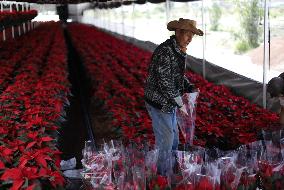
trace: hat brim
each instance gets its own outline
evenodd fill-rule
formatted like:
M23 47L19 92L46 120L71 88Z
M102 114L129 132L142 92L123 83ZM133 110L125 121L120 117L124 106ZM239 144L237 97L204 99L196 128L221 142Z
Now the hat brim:
M177 20L176 20L169 22L167 25L167 29L170 31L175 31L177 29L181 29L188 30L197 35L202 36L204 35L202 34L204 34L202 30L197 28L193 26L186 25L185 27L185 25L181 25Z

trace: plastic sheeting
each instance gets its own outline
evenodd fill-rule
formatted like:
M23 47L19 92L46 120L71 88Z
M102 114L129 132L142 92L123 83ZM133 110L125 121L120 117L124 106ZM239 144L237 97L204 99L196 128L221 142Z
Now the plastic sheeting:
M88 2L115 2L117 1L105 0L100 0L96 1L92 0L15 0L18 2L39 3L40 4L76 4ZM143 0L137 0L137 4L143 4L147 2L154 3L159 3L166 2L166 0L147 0L149 1ZM172 0L170 1L181 2L199 1L201 0L199 0ZM132 2L136 3L136 1L128 1L127 0L123 1L124 6L125 5L129 5L133 3ZM105 7L108 8L118 8L116 7ZM125 2L127 3L124 3Z

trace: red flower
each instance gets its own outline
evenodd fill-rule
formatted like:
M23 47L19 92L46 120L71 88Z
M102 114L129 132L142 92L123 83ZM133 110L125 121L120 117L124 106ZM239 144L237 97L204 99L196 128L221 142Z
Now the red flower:
M267 177L271 177L273 173L273 171L272 173L273 169L272 167L268 162L264 161L260 161L258 162L259 166L259 170L262 176Z
M0 170L3 169L5 169L5 165L0 159Z
M41 168L38 174L39 176L44 177L48 177L48 178L51 183L53 187L59 186L63 186L65 184L65 180L64 178L59 171L53 171L47 168Z
M214 190L214 184L207 178L209 177L204 177L206 176L202 177L201 177L199 181L198 181L196 185L196 189L201 190Z
M143 93L143 88L148 66L152 54L102 32L93 27L76 24L68 26L72 40L84 62L87 71L92 81L93 97L104 104L104 108L113 118L112 123L114 128L121 129L116 131L122 132L125 139L140 137L146 140L150 139L153 144L153 132L148 114L144 106ZM235 96L229 89L223 85L215 85L207 81L201 76L188 70L187 74L189 79L200 89L201 93L197 102L196 133L197 140L193 140L200 145L210 144L222 148L234 148L241 144L254 141L258 131L267 126L272 126L276 124L278 119L277 115L250 103L249 101L242 97ZM112 46L105 46L105 41L111 42ZM99 39L95 42L89 41L95 37ZM86 34L84 36L80 35L82 33ZM89 51L94 49L97 51Z
M174 188L174 190L195 190L194 186L192 185L194 184L186 184L184 185L179 185L179 186Z
M30 152L29 151L24 153L23 154L20 158L19 161L19 166L21 167L25 166L28 162L32 160L36 161L36 163L40 166L42 166L46 168L47 166L47 162L45 161L50 160L52 160L48 154L47 156L47 153L41 150L39 150Z
M12 155L14 151L11 149L4 146L0 146L0 157L8 161L10 161L12 157Z
M158 186L160 190L164 189L169 186L168 185L167 177L161 176L159 174L154 182L155 183L150 186L155 187L157 185Z
M26 167L22 168L16 168L6 169L3 174L1 178L1 180L11 180L13 181L13 185L11 189L12 190L19 190L25 181L26 179L31 180L38 178L37 169L36 167ZM30 186L29 188L31 188Z

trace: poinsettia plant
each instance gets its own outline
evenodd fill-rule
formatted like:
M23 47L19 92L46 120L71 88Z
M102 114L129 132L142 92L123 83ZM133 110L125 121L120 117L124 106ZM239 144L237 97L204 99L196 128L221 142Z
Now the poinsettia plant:
M98 30L94 27L78 24L74 24L67 26L73 42L86 68L88 74L92 82L92 96L95 102L103 106L103 108L110 116L113 129L119 137L132 141L140 143L145 141L154 144L154 137L151 125L151 121L144 106L143 95L143 82L147 74L147 69L151 57L151 53L136 47L126 42L116 38ZM197 105L196 116L196 135L193 141L195 145L211 147L218 147L222 149L232 149L237 147L242 144L248 144L257 140L255 136L263 129L277 125L278 115L270 112L251 103L244 98L236 96L226 87L222 85L216 85L206 80L201 76L188 70L187 75L191 82L195 84L200 90L200 94ZM241 173L241 168L231 167L222 174L221 184L214 182L214 187L208 177L200 179L201 183L195 185L199 188L208 189L213 188L217 189L221 188L234 189L238 187L239 180L243 187L251 187L255 185L255 177ZM152 182L146 183L153 188L167 188L166 179L162 176L154 175L150 178ZM195 188L193 184L187 183L188 188ZM181 184L175 188L184 188ZM95 36L97 41L91 41ZM239 176L234 172L239 171ZM180 142L185 142L182 138ZM105 41L109 42L106 46ZM97 51L88 51L92 49Z
M158 190L169 190L172 188L169 185L167 178L167 177L159 175L155 176L153 176L149 182L148 187L149 189Z
M118 136L127 139L136 140L143 139L154 144L154 137L150 119L144 106L143 93L143 88L148 66L150 62L151 53L96 29L95 27L77 24L73 24L67 27L71 34L72 40L86 68L88 74L91 79L93 92L92 97L94 101L99 102L110 116L112 127ZM264 128L276 126L278 122L278 115L270 112L251 103L243 97L236 96L226 87L222 85L216 85L206 80L201 76L190 71L187 71L187 75L191 82L195 84L200 90L200 95L198 99L196 113L196 135L193 141L195 145L210 146L214 146L223 149L233 149L242 144L247 144L255 141L258 133ZM96 37L96 41L90 40ZM106 45L106 41L110 42ZM88 51L91 49L95 51Z
M60 170L60 151L56 148L57 142L53 132L59 128L58 123L60 117L64 117L64 108L68 103L67 98L69 94L70 83L68 81L67 61L66 56L66 47L62 32L58 23L45 23L29 34L20 38L21 45L14 43L17 49L14 54L8 54L4 52L6 60L10 62L17 61L7 68L8 74L3 74L2 87L0 95L0 129L0 188L17 190L20 189L26 189L30 190L43 187L48 188L56 188L64 186L65 180ZM42 45L37 45L40 40ZM46 32L52 30L52 33Z
M29 10L27 11L20 11L22 12L15 11L9 12L11 11L6 11L0 12L0 25L6 28L10 26L14 26L25 22L30 21L37 16L37 11L35 10Z

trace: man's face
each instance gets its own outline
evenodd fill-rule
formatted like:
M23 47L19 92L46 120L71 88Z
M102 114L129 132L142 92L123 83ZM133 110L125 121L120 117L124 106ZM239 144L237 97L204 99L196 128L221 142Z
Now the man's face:
M176 32L176 36L178 45L183 49L183 48L187 49L186 48L192 40L192 39L194 35L190 30L177 29Z

